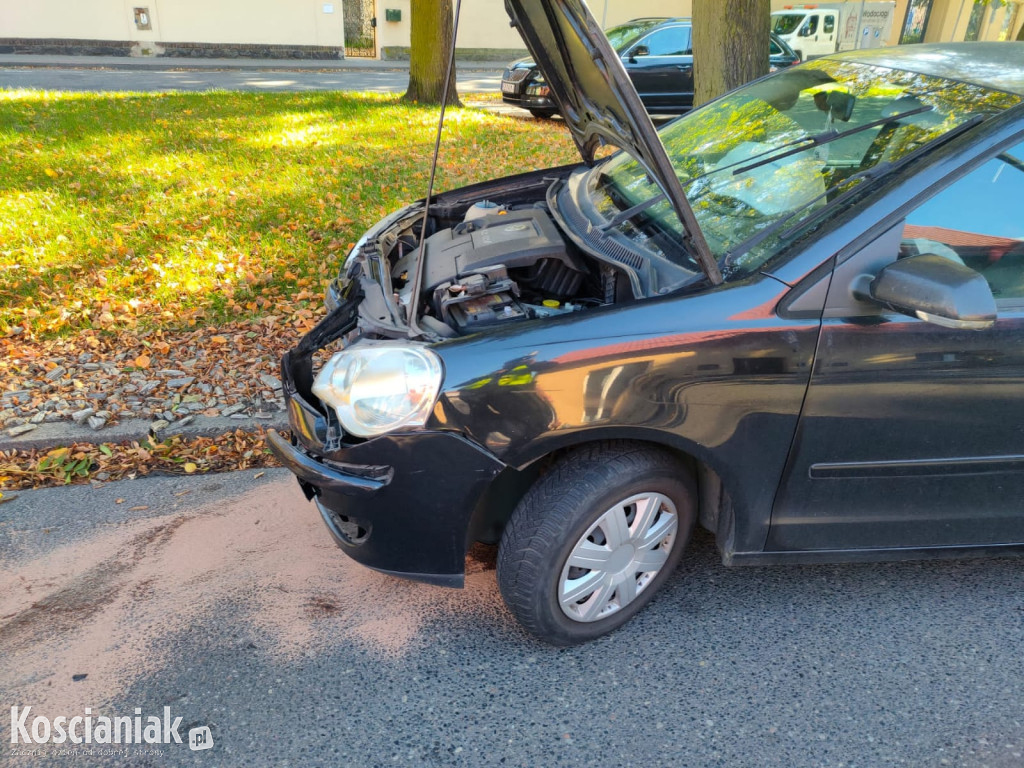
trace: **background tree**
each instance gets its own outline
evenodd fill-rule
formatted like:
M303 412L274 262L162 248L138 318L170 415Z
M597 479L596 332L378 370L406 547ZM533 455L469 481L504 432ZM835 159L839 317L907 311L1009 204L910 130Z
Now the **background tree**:
M702 104L736 87L768 73L769 63L770 0L693 0L692 11L695 91L694 106Z
M410 74L408 88L402 99L425 104L440 104L444 93L444 83L448 60L455 36L452 0L414 0L410 4ZM455 70L453 66L448 91L448 105L461 107L455 85Z

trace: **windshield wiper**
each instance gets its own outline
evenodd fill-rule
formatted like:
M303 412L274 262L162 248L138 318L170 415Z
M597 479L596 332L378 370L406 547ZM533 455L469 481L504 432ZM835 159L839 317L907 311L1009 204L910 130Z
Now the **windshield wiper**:
M771 149L754 157L754 161L733 171L733 175L739 175L767 164L807 150L813 147L822 146L837 140L877 127L925 112L934 110L932 106L925 106L866 123L842 132L831 130L819 134L798 139ZM732 168L743 162L748 162L749 158L731 165L715 169L711 174Z
M1024 172L1024 162L1014 156L1005 152L997 155L997 159L1001 160L1019 171Z
M620 212L598 228L603 232L606 232L629 220L638 214L658 203L666 200L666 195L661 192L642 202Z
M897 160L884 162L843 179L740 244L722 258L720 265L723 271L735 265L740 257L780 230L798 214L817 202L827 197L840 187L853 182L880 178L902 167L925 152L951 140L984 121L985 117L979 114L952 129L946 133L927 142ZM833 208L853 195L861 186L857 185L847 190L831 201ZM793 226L807 223L812 219L813 215ZM794 227L786 230L786 235Z

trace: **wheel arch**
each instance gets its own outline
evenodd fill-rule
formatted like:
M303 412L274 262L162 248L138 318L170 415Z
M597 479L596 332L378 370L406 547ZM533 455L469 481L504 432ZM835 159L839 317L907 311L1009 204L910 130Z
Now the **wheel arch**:
M502 528L523 495L549 465L563 455L595 443L624 442L659 448L673 454L692 474L698 488L697 509L699 524L715 535L719 550L724 552L733 529L732 508L723 477L728 474L719 457L705 447L679 435L649 428L596 428L564 434L552 435L548 438L532 442L528 447L512 456L504 457L509 467L493 481L474 509L468 530L468 545L475 541L496 542L500 537Z

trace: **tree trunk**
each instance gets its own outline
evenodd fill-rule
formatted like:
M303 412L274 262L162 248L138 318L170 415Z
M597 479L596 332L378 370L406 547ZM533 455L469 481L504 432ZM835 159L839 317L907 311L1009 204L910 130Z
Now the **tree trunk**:
M423 104L440 104L444 93L444 81L454 37L452 0L412 0L410 11L410 74L408 88L402 99ZM448 93L448 105L461 107L455 85L455 72L453 66Z
M767 73L769 64L770 0L693 0L693 37L695 89L694 106L705 103L730 90Z

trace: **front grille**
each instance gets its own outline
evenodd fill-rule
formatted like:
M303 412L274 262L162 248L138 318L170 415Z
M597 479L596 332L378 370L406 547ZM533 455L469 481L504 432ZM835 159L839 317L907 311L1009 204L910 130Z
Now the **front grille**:
M519 82L525 79L531 70L523 68L518 69L506 69L503 76L503 80L513 82Z

